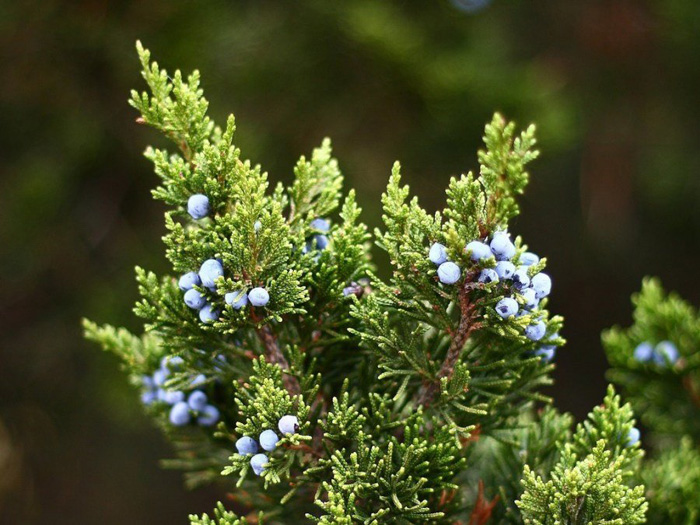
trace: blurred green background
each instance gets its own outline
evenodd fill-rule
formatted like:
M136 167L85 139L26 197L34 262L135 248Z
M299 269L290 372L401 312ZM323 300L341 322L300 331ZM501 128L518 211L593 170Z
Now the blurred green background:
M295 159L331 135L349 187L357 187L367 223L379 225L379 199L394 159L402 160L406 180L430 211L441 207L448 177L475 167L482 126L496 109L523 124L537 122L543 156L532 167L532 182L513 230L526 238L533 250L548 256L555 284L551 308L566 316L567 347L558 355L553 394L559 407L580 417L603 397L605 361L599 342L600 329L631 320L628 298L646 274L658 274L666 285L699 304L700 178L700 4L695 0L580 1L494 0L476 13L463 9L469 0L397 1L185 1L25 0L0 3L0 147L0 523L102 524L186 522L186 513L208 511L222 494L216 490L185 493L178 473L159 470L158 459L169 455L168 445L148 422L114 359L81 339L80 316L140 329L130 309L136 298L132 267L137 263L162 273L168 270L159 239L163 233L162 204L151 201L149 191L157 182L141 152L159 139L154 132L134 124L135 112L125 104L130 88L142 88L133 42L139 37L165 68L200 69L213 116L221 122L230 111L238 118L237 142L246 156L266 167L273 180L287 180Z

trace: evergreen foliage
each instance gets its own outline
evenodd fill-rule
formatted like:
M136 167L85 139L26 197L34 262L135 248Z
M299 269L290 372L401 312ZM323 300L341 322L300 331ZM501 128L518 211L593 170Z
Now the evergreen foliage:
M511 241L508 227L519 211L516 199L528 184L527 164L537 157L533 125L520 133L498 113L486 127L478 177L471 172L449 181L445 209L430 215L402 183L399 163L395 164L382 200L384 227L373 232L377 245L388 254L393 272L386 282L376 275L369 256L370 237L352 191L343 194L341 173L328 139L295 166L292 185L270 188L266 172L243 158L234 144L234 117L219 129L208 116L198 73L169 75L137 44L148 92L132 92L131 103L141 114L138 121L156 128L175 143L177 151L146 149L162 184L152 193L167 204L165 245L172 276L135 269L141 298L134 309L146 326L142 336L84 321L86 336L120 357L133 383L157 397L145 407L173 443L177 457L164 464L184 471L189 487L217 481L229 485L235 511L244 510L245 519L219 505L213 516L191 517L192 524L299 523L345 524L414 523L643 523L647 509L641 477L648 484L651 501L680 515L676 503L696 481L667 494L659 484L675 461L697 462L697 452L686 439L680 453L661 456L654 465L655 479L640 475L641 448L633 433L633 410L610 389L603 404L572 431L572 418L553 409L540 388L551 383L551 358L564 341L559 335L564 320L547 309L551 280L543 272L548 262L530 253L520 236ZM638 327L605 336L614 367L611 377L621 384L634 407L676 393L673 382L698 371L693 352L699 333L694 311L674 297L665 302L652 282L638 299ZM174 395L190 400L195 391L218 411L216 425L174 424L169 399ZM642 339L667 340L672 329L683 358L673 366L668 355L652 367L631 361L632 344ZM660 384L655 397L641 399L640 386L651 377ZM673 427L675 435L696 431L688 420ZM663 408L657 406L647 424L664 423ZM673 415L687 417L698 407L674 408ZM201 421L201 407L188 400L190 412ZM192 195L206 205L187 211ZM291 432L280 424L283 417L296 422ZM513 272L503 273L502 263L513 265ZM511 311L497 308L509 299Z

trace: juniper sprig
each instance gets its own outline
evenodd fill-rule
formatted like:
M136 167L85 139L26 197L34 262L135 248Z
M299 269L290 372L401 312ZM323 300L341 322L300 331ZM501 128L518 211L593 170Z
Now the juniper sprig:
M401 166L394 164L382 201L383 227L369 234L352 191L344 192L342 174L328 139L294 166L292 184L271 186L265 171L244 158L234 142L235 122L232 115L221 128L209 117L198 74L166 73L138 42L137 47L148 91L132 93L130 103L140 114L138 122L156 128L175 144L174 150L148 148L145 152L161 182L152 195L166 203L164 244L171 271L163 275L136 267L140 298L134 312L145 321L142 335L84 320L85 336L119 356L147 411L173 443L176 456L163 464L183 470L189 487L216 482L229 487L231 503L242 517L218 505L212 516L189 517L197 525L263 523L379 524L438 523L629 524L645 522L648 496L652 514L681 524L697 521L698 509L687 501L698 489L700 330L696 311L675 296L664 296L658 283L648 280L636 300L635 326L608 331L603 339L613 368L610 375L630 401L625 405L612 388L585 421L572 428L573 418L552 408L541 387L549 385L564 320L548 309L554 281L545 271L548 260L533 253L511 227L530 176L526 170L537 155L534 125L521 132L497 113L486 126L478 170L449 180L444 209L429 214L401 181ZM390 260L391 274L387 281L378 277L370 258L371 238ZM643 469L642 442L652 442L655 458ZM640 415L644 428L635 427L632 408ZM678 485L676 472L686 473Z

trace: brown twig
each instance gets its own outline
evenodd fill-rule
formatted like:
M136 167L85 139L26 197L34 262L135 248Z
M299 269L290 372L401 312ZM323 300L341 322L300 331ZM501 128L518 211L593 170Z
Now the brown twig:
M480 327L480 323L474 323L474 316L477 305L470 301L469 293L472 288L472 280L475 276L471 273L466 277L459 294L460 310L460 318L457 330L453 332L450 347L438 373L436 381L425 381L419 392L417 404L427 406L432 402L439 389L439 380L443 378L450 378L454 372L454 369L466 342L473 331Z
M263 325L256 330L258 336L263 343L265 348L265 356L268 362L276 364L285 371L289 371L290 367L280 348L276 337L268 325ZM287 372L283 377L283 381L286 389L292 395L300 394L300 386L296 378Z
M687 391L691 399L696 406L700 408L700 394L694 385L692 379L690 375L684 376L682 381L684 387Z
M477 499L470 518L469 525L485 525L491 518L493 509L499 500L498 494L494 499L490 501L484 497L484 484L480 479Z

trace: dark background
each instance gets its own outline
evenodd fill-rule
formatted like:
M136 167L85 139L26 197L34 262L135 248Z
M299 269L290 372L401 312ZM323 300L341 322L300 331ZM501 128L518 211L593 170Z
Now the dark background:
M155 132L134 124L135 112L126 104L129 88L143 88L133 43L139 37L167 69L200 69L213 116L221 123L230 111L238 117L237 143L251 160L262 163L274 181L288 179L295 159L331 135L349 187L357 187L367 223L379 225L379 199L394 159L402 160L406 180L428 210L440 208L449 177L474 167L483 125L497 109L522 124L537 122L543 156L532 167L532 181L513 231L523 235L534 251L547 255L555 285L550 307L565 316L567 345L557 358L555 404L581 418L604 394L606 362L598 339L602 328L630 321L629 297L645 274L654 274L695 303L700 302L698 271L700 207L700 4L695 0L618 1L496 0L477 14L462 11L448 1L303 0L298 2L246 1L189 1L21 0L0 3L0 394L0 523L186 523L186 513L208 511L221 495L216 490L185 493L178 473L159 470L157 460L170 454L167 444L144 416L115 359L82 340L79 321L82 316L140 330L131 308L136 298L132 267L137 263L161 273L168 270L159 239L164 232L161 204L149 199L157 180L141 154L147 144L160 141Z

